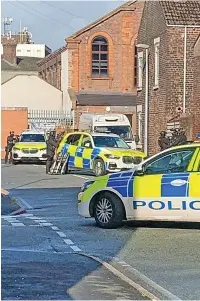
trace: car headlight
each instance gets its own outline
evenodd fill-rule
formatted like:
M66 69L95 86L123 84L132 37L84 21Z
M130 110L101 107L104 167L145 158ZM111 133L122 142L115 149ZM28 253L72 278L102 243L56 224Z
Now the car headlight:
M93 184L95 182L93 181L89 181L85 182L81 188L81 192L83 192L89 188L89 186Z
M40 151L45 151L46 149L47 148L44 148L40 149Z
M13 151L19 151L20 149L16 147L13 147Z
M109 154L105 154L105 157L109 159L120 159L120 157L115 155Z

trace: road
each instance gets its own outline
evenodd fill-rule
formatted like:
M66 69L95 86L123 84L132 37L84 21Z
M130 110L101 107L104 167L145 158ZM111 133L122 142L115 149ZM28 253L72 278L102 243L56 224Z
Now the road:
M164 223L149 223L143 224L125 223L121 229L104 230L96 227L93 219L83 219L77 215L77 194L82 184L92 176L77 173L60 176L47 176L43 165L26 165L8 166L2 165L2 187L9 190L27 210L27 213L13 218L2 217L2 299L41 299L45 300L58 299L148 299L150 295L139 294L135 289L138 285L162 300L177 299L200 300L200 258L199 254L200 234L197 225ZM91 258L82 255L95 256L103 265Z

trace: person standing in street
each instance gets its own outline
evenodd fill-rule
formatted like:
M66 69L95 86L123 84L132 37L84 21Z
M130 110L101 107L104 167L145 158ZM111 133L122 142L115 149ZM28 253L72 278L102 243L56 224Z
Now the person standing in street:
M7 138L7 144L5 150L6 154L5 155L5 164L7 164L8 160L9 157L9 163L13 162L12 161L12 149L14 145L14 131L11 131L9 136Z
M56 149L58 145L58 143L55 138L55 132L53 131L51 131L48 138L47 143L47 153L46 170L46 174L50 174L50 170L53 163L54 158Z

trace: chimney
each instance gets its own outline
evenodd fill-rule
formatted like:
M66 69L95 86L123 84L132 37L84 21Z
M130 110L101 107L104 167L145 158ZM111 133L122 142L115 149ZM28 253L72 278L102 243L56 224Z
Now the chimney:
M17 40L14 38L6 36L2 36L4 37L1 37L1 41L3 48L3 56L2 54L3 59L4 59L12 64L16 64L17 60L16 58L16 54Z

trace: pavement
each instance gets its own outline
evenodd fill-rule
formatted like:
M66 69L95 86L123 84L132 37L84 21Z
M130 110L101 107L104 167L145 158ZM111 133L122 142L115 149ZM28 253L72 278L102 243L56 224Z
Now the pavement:
M2 216L2 300L22 300L26 299L37 300L70 300L74 299L95 300L111 300L118 299L145 300L149 299L166 300L200 300L200 266L199 253L200 237L199 226L194 224L168 223L137 223L125 222L122 228L105 230L97 227L93 219L85 219L78 216L77 211L77 195L81 185L88 179L92 178L90 174L76 173L60 176L46 175L43 165L23 165L9 166L2 165L2 187L9 190L16 198L21 207L26 207L26 213L16 216Z

